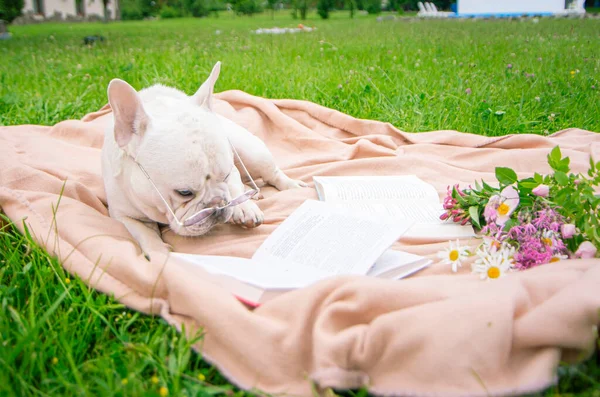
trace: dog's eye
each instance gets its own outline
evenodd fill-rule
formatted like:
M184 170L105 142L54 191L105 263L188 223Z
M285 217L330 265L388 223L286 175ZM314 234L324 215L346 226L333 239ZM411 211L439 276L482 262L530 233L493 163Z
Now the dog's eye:
M185 197L189 197L193 195L194 193L190 190L178 190L176 191L180 196Z

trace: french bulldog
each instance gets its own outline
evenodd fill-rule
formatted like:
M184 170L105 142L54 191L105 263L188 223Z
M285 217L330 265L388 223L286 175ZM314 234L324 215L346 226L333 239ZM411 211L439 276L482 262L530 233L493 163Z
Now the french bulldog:
M168 225L172 231L181 236L202 236L217 224L234 223L247 228L258 227L263 221L263 213L253 200L246 200L237 205L240 197L257 199L258 186L252 181L258 178L280 190L307 187L304 182L292 179L279 169L266 145L257 137L241 126L215 112L213 94L214 87L220 72L220 62L217 62L208 78L192 97L173 87L154 85L138 92L124 80L114 79L110 82L107 91L112 117L105 134L102 152L102 171L110 216L122 222L140 246L142 253L149 259L152 252L166 253L172 248L162 240L160 225ZM253 184L249 190L243 182L242 176Z

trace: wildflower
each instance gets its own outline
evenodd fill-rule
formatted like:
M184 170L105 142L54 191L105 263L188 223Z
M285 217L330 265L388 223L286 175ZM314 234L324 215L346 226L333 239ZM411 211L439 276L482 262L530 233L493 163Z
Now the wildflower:
M125 378L121 380L121 384L123 385L127 385L128 384L128 380L129 379Z
M502 277L510 270L512 262L507 253L501 249L496 251L489 250L484 244L477 251L478 258L474 263L472 269L472 273L479 273L482 280L489 279L496 279Z
M369 68L370 71L374 71L376 69L372 66L370 67Z
M343 87L342 83L341 85L340 83L337 87L338 89L342 89Z
M490 198L490 199L484 209L484 217L487 223L493 222L496 220L497 216L497 208L499 207L500 203L500 197L499 195L495 195Z
M567 239L572 238L575 233L577 227L573 224L563 224L561 227L561 233L563 238Z
M71 280L69 278L65 278L65 282L66 284L70 284Z
M532 190L532 192L533 194L540 197L547 197L549 194L549 188L548 186L544 184L541 184Z
M163 387L160 387L159 391L159 395L162 397L166 397L168 394L168 389L166 387L162 386Z
M541 242L550 248L555 246L558 245L557 236L554 232L550 230L547 230L542 233Z
M570 73L571 77L574 78L576 73L573 69Z
M490 202L493 202L492 207L495 211L495 223L501 226L505 224L508 220L519 204L520 201L518 193L513 186L508 186L503 189L498 198L495 198L498 196L493 196L490 198ZM491 210L486 208L488 215ZM485 211L484 214L485 217Z
M585 259L594 258L596 254L597 250L597 249L592 243L588 241L585 241L581 243L579 247L575 253L575 257Z
M554 121L556 116L553 112L552 114L548 116L548 120L550 121Z
M561 260L568 259L568 257L567 255L555 254L551 259L550 257L549 263L553 263L557 262Z
M455 185L452 190L449 185L448 188L447 195L445 198L443 204L443 208L447 211L440 216L441 221L442 220L452 219L455 222L460 223L464 225L470 221L470 215L462 208L458 202L453 196L454 189L456 190L457 194L463 197L466 195L459 187L458 185Z
M540 102L540 100L541 100L539 96L536 96L535 99L536 101Z
M151 381L153 384L157 384L159 383L159 379L155 374L154 376L152 376Z
M56 365L58 363L58 359L57 357L53 357L51 361L53 365Z
M512 69L513 67L513 65L509 63L508 65L507 63L507 69Z
M465 91L466 94L469 95L473 92L472 91L470 88L467 88Z
M442 264L451 264L453 272L457 272L458 268L463 264L460 262L470 254L468 247L464 246L460 247L458 239L455 246L453 242L450 242L450 247L445 250L438 252L438 258L443 259Z
M205 375L201 373L199 373L197 377L198 377L198 379L202 382L204 382L206 379Z

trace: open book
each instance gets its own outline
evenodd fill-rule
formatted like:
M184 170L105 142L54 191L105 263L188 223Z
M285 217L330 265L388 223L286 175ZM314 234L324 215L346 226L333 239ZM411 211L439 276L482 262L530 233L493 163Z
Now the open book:
M463 226L449 221L440 221L440 216L444 211L437 192L433 186L412 175L404 176L352 176L348 177L320 176L313 177L319 199L354 212L390 220L402 221L407 220L415 221L413 226L404 234L402 238L427 239L450 239L471 237L475 236L472 226L468 225Z
M339 275L365 275L383 278L400 279L429 265L431 261L423 257L389 249L412 225L412 221L389 222L353 214L324 202L307 200L272 232L250 259L222 256L212 256L178 253L170 254L191 264L200 266L214 277L214 281L225 287L241 300L255 306L284 292L303 287L324 279Z

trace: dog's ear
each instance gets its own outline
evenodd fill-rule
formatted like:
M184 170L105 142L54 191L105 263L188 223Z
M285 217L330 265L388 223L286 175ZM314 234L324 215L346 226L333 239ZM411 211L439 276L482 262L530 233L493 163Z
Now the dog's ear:
M217 62L213 68L209 77L201 86L193 96L193 100L199 105L209 110L213 110L212 98L213 94L214 86L219 76L221 63Z
M108 90L108 95L109 103L114 114L114 136L117 143L120 147L124 147L130 142L134 135L142 137L148 126L149 118L143 107L141 99L135 89L125 81L118 79L114 79L109 83Z

